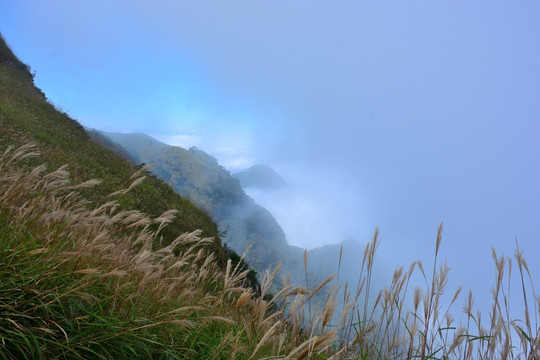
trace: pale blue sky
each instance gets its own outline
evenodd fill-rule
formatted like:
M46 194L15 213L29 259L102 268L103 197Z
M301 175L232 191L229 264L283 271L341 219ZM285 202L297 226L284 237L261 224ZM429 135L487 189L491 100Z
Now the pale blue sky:
M418 258L430 262L438 222L445 221L442 254L453 268L451 285L474 287L480 298L487 299L493 273L490 246L510 256L517 236L538 282L540 267L534 258L540 251L540 13L540 1L459 0L361 1L258 0L139 1L0 1L0 30L17 54L37 72L36 82L49 98L86 126L111 131L146 132L172 144L201 146L231 169L265 161L276 168L290 183L295 192L259 198L281 222L292 243L310 247L352 236L364 241L370 237L375 226L381 226L381 255L391 263L407 263Z

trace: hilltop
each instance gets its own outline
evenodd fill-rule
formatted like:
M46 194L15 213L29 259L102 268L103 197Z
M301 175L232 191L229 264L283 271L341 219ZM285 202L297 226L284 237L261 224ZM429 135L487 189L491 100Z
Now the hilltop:
M286 185L285 181L281 177L273 168L268 165L262 164L256 164L245 170L236 172L233 174L240 182L243 188L255 188L269 190L278 189Z

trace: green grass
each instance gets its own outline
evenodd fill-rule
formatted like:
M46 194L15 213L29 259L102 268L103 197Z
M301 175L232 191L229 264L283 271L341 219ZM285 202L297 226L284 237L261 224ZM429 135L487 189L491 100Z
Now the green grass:
M184 263L178 269L190 266L198 272L215 265L202 259L212 259L211 255L203 251L201 246L209 242L192 234L181 236L167 248L154 252L151 245L158 234L147 230L150 223L165 224L173 218L166 214L159 219L151 220L136 212L114 212L115 204L103 205L95 209L86 208L86 203L69 183L66 172L58 171L45 175L42 166L31 170L15 168L16 162L4 158L0 163L0 311L0 356L7 359L68 358L190 358L183 349L205 349L209 338L219 342L220 332L210 329L208 317L212 312L204 302L204 289L220 287L210 275L220 273L218 268L206 269L207 275L195 280L193 272L176 274L174 264L180 260ZM190 327L201 327L199 339L192 339ZM31 149L16 153L12 159L20 158ZM177 292L172 294L168 288L178 284Z
M87 231L77 225L74 218L86 210L74 208L83 204L78 201L65 200L72 192L65 188L65 174L58 172L57 176L33 176L20 171L14 171L9 162L2 159L0 185L1 193L0 220L0 342L0 356L6 359L30 359L63 357L68 358L139 358L150 358L159 353L160 342L155 335L148 331L133 331L135 323L140 326L148 322L141 318L133 318L130 308L136 303L128 303L119 311L117 304L118 296L114 278L104 278L100 271L84 270L95 259L89 259L76 245Z

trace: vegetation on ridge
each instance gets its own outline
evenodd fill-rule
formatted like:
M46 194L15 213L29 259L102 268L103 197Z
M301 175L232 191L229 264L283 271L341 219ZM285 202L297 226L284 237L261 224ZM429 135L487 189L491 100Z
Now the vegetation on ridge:
M120 154L127 153L134 165L142 163L149 165L152 173L172 187L177 192L210 214L218 226L219 231L223 234L223 240L231 248L241 254L249 249L247 257L248 263L259 272L283 262L284 272L295 274L292 264L301 269L302 250L287 244L285 234L270 212L257 204L246 194L237 180L211 156L197 148L185 149L180 147L167 145L145 134L123 134L89 130L91 136L104 142L108 141L110 148Z
M143 133L125 134L89 130L89 134L97 141L107 144L111 150L129 157L134 164L148 164L153 174L167 183L181 195L191 200L195 204L209 213L217 224L223 240L230 248L239 253L243 253L247 250L246 260L255 271L262 273L268 268L273 268L281 264L280 275L289 275L291 283L300 286L305 283L302 264L303 250L295 246L289 245L282 229L270 212L260 206L244 192L238 179L234 177L211 156L198 148L185 149L180 147L167 145ZM337 263L337 259L316 255L317 251L309 250L310 257L317 259L317 266L309 269L308 278L311 283L319 283L335 271ZM326 248L325 253L339 251L339 245L333 245L331 250ZM353 250L358 247L347 244L347 250ZM345 267L356 263L356 261L349 262L347 257ZM272 292L281 290L277 283ZM324 291L319 294L324 300Z

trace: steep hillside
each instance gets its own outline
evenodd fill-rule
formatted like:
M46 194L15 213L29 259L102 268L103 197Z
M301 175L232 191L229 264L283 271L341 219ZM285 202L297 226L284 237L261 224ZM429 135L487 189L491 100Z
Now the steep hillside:
M283 231L271 214L246 195L237 179L232 176L226 169L219 165L216 159L197 148L185 149L164 144L146 134L127 134L99 132L112 143L121 146L129 155L135 164L143 163L150 166L151 172L171 186L176 191L210 214L217 223L224 242L238 253L242 253L249 248L248 263L259 272L269 267L274 267L283 261L285 269L292 270L290 264L301 262L302 254L300 249L288 245ZM96 132L90 131L93 137L97 137Z
M94 178L102 180L101 184L87 196L92 200L98 199L126 186L131 182L130 178L138 169L122 157L108 150L103 146L93 142L82 126L66 114L59 111L48 102L44 94L33 85L33 77L28 66L19 61L9 48L4 39L0 37L0 153L9 145L19 146L30 142L37 143L42 159L52 170L66 164L73 180L79 182ZM208 214L177 194L167 185L153 176L148 177L130 192L117 198L122 207L136 208L152 217L157 217L169 209L177 209L181 214L163 231L163 246L179 235L197 229L203 229L202 236L216 238L214 248L220 262L224 266L226 256L222 247L217 227Z
M44 165L29 166L30 160L40 161L36 146L25 145L18 148L8 147L0 156L0 340L0 358L7 360L32 359L200 359L239 359L278 358L290 354L329 355L329 346L335 338L334 333L322 337L315 335L308 339L304 332L291 326L305 318L303 306L293 313L280 311L276 302L284 303L291 294L283 292L268 302L266 296L270 282L265 281L259 295L243 285L248 271L228 261L226 271L220 271L208 246L211 240L199 238L200 232L186 233L158 250L152 250L153 244L175 214L169 211L158 218L150 218L135 210L121 210L110 197L90 202L81 195L92 195L96 182L74 183L66 170L47 171ZM311 325L322 331L325 325L318 320ZM157 231L149 230L148 224L157 224Z
M253 199L246 195L237 179L233 176L212 157L200 149L194 148L187 150L180 147L168 146L145 134L126 134L90 131L93 137L99 138L98 132L107 138L103 141L110 143L115 152L122 148L128 153L134 163L144 163L150 166L152 173L169 184L178 192L209 213L217 223L224 242L234 250L240 254L249 249L246 259L249 265L256 271L260 273L267 269L282 265L280 274L289 277L291 283L300 286L306 286L306 279L309 284L318 284L337 271L340 245L328 245L320 249L314 249L307 252L308 263L307 278L304 263L304 250L287 243L285 234L271 213L255 203ZM359 273L357 261L345 255L340 264L347 275L347 279L355 278ZM350 254L361 254L355 242L348 242L344 249ZM327 288L318 294L325 297ZM261 174L256 168L254 172ZM279 287L272 289L278 291Z

